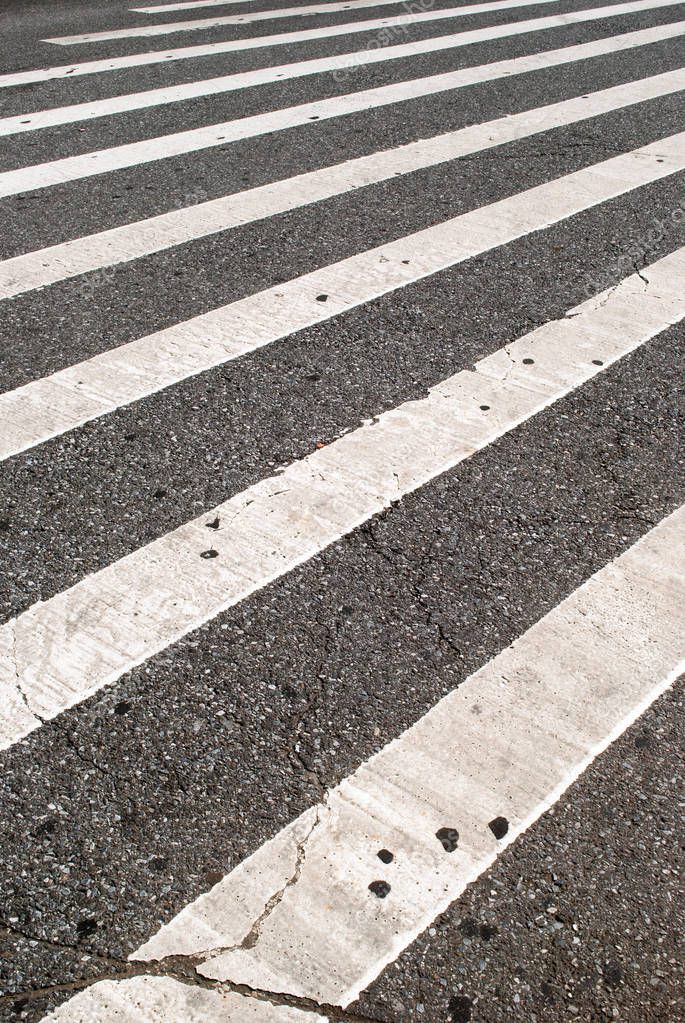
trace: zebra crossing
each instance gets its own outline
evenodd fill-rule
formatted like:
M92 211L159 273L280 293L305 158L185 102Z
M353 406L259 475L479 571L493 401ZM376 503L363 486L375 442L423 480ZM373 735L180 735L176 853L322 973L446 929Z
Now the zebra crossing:
M483 68L470 69L465 73L457 73L404 82L356 93L347 93L334 99L314 102L198 129L180 132L136 143L131 143L74 157L68 157L16 170L0 172L0 197L7 196L145 163L218 146L223 143L268 134L312 121L348 115L354 112L415 99L424 95L457 88L461 85L527 71L578 59L578 52L551 52ZM606 8L600 8L590 14L579 13L579 21L589 20L593 16L606 17ZM546 20L541 28L546 29L553 26ZM32 119L23 117L29 128ZM635 0L638 5L652 0ZM673 0L656 0L669 5ZM627 41L619 40L619 48ZM635 39L631 39L629 45L635 45Z
M132 959L164 964L175 956L190 957L200 975L221 981L228 978L253 990L287 992L319 1004L349 1004L395 955L497 855L493 848L521 833L532 815L513 805L508 768L522 773L520 791L549 808L561 788L599 753L590 736L605 745L629 724L623 710L633 719L673 682L683 665L668 673L672 658L683 652L675 621L662 633L662 615L669 617L676 588L682 601L682 566L665 569L672 543L682 548L683 515L678 512L595 577L522 638L433 709L418 724L307 813L156 934ZM204 1018L232 1020L251 1010L224 993L213 999L203 989L190 992L178 983L160 991L160 978L149 977L121 983L117 990L105 980L74 999L77 1004L50 1015L54 1020L84 1019L115 1012L118 1019L138 1019L142 1006L153 1005L153 1018L182 1020L195 1010ZM363 881L369 869L369 837L404 854L409 869L390 872L404 899L390 917L373 915ZM512 675L522 681L540 677L540 654L546 650L549 690L538 693L535 720L542 723L538 735L524 729L512 739L509 722L530 720L530 705L521 713L516 706L522 695L508 689ZM559 764L553 704L565 717L570 694L578 701L576 730L563 722L568 763ZM475 819L465 822L467 848L456 829L444 829L437 847L431 832L437 810L464 823L464 806L476 808ZM462 761L454 767L450 785L426 783L453 752L456 729ZM600 683L608 703L598 711L596 670L606 656L617 661L611 680ZM467 750L482 754L484 727L491 752L477 780L469 779ZM550 637L575 669L560 694L557 664L550 654ZM634 627L655 630L663 646L653 665L645 655L644 637ZM267 1012L265 1019L307 1019L286 1005ZM635 669L639 663L644 671L644 696L636 704ZM459 871L446 866L444 853L461 852ZM588 689L579 693L572 683L585 673ZM606 713L610 704L617 724L607 733ZM591 751L579 764L570 764L589 746ZM362 944L358 935L358 920L364 920ZM492 720L481 722L483 704ZM394 889L385 881L384 898ZM437 896L426 879L438 887Z
M239 52L244 50L290 44L338 35L359 34L361 26L366 31L387 31L394 28L406 29L405 19L393 23L390 18L376 21L368 20L363 23L354 22L343 26L328 26L323 30L318 29L261 37L233 40L227 42L130 55L57 67L0 75L1 88L60 78L72 77L157 63ZM420 41L414 41L404 45L384 46L382 50L367 47L363 52L363 60L356 54L345 54L342 70L356 66L357 61L364 64L392 59L393 55L409 55L422 52ZM480 29L469 33L461 33L457 43L479 42L498 35L497 30ZM424 44L428 50L450 48L453 40L448 36L431 38ZM453 17L464 10L456 7L449 15ZM664 32L675 31L675 26L663 26ZM507 26L513 36L520 33L511 26ZM620 13L631 13L632 8L626 8ZM613 15L617 9L613 6L611 12L606 12ZM552 27L557 22L550 22L546 27ZM329 70L337 69L329 63ZM278 68L276 76L283 74ZM565 20L557 24L566 24Z
M196 21L172 22L154 25L147 24L138 28L124 29L101 33L67 37L59 37L48 41L56 44L69 45L122 38L171 34L184 31L202 30L263 20L272 20L284 17L335 13L352 9L351 5L344 3L328 3L323 7L303 7L257 12L247 15L237 14L211 19L204 18ZM513 6L526 6L527 0L522 5L521 0L494 0L484 5L475 5L459 9L452 9L431 13L422 11L417 14L403 14L396 22L390 21L372 25L370 21L366 28L386 28L398 24L403 26L416 19L427 20L441 19L446 16L458 16L464 13L472 13L474 9L506 9ZM373 0L362 0L353 6L358 7L376 7L393 1L381 0L380 4ZM558 0L543 0L543 3L554 3ZM356 23L355 30L365 26Z
M369 0L281 6L256 0L198 0L141 7L61 1L3 14L9 43L0 72L0 201L6 226L0 252L0 538L4 563L0 631L0 981L0 1018L55 1021L440 1020L619 1018L678 1018L672 981L580 984L573 958L584 939L557 913L556 964L495 962L498 992L541 970L509 1003L452 951L442 979L424 977L400 1007L382 993L386 978L414 961L421 936L440 946L439 920L460 906L482 876L493 879L544 828L595 768L613 780L619 814L624 790L612 745L646 719L685 674L681 390L685 275L685 8L681 0L506 0L466 4ZM573 870L573 845L546 860L554 875ZM601 901L602 882L587 876L585 888ZM54 60L66 47L77 56L71 66ZM631 920L630 891L618 914Z
M479 37L466 33L459 39L447 37L431 40L426 44L398 46L378 51L363 50L358 53L343 54L339 58L300 62L294 65L277 66L241 75L235 75L178 86L172 89L165 88L73 106L42 111L30 116L20 115L13 118L0 119L0 135L9 135L158 105L162 105L226 91L249 88L256 85L329 71L343 70L380 60L396 59L418 53L481 41ZM541 30L566 23L570 20L567 14L561 18L540 19L507 27L502 35ZM600 8L579 16L581 21L595 19L626 12ZM627 12L641 9L628 5ZM675 0L660 0L668 6Z
M431 139L429 144L418 142L394 151L356 159L345 164L241 193L235 198L227 197L202 203L127 225L6 260L0 264L0 296L9 297L74 276L111 266L214 233L295 208L298 204L319 201L345 191L476 152L565 124L595 116L604 111L655 97L682 88L683 72L676 71L587 96L514 115Z
M92 418L264 345L456 263L529 232L548 226L557 217L571 215L602 199L612 198L627 188L685 169L685 133L531 190L357 256L260 293L115 349L8 394L0 406L6 414L9 455ZM592 193L592 183L598 186L598 193Z

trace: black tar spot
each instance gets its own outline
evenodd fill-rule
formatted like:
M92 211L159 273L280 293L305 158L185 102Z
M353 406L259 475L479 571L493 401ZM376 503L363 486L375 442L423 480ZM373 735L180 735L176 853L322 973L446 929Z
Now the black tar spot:
M459 835L457 829L446 827L442 827L436 833L436 837L441 843L446 852L452 852L456 850L458 845Z
M390 884L382 880L378 880L370 883L368 887L371 892L379 898L382 899L388 895L391 889Z
M387 864L391 863L393 861L394 857L393 853L386 849L381 849L377 854L379 859L384 863Z
M509 822L505 817L499 816L489 822L488 826L496 839L501 840L506 836L509 828Z
M36 829L36 836L41 836L53 834L56 830L57 824L56 820L49 818L38 825Z
M471 1005L471 1001L466 995L456 995L449 999L448 1007L452 1023L469 1023L472 1017Z
M615 963L608 963L604 966L603 973L604 981L608 987L615 988L623 981L623 972L620 966Z
M477 936L479 932L479 928L477 923L473 918L467 917L460 921L458 928L459 930L465 937L472 938Z
M88 918L78 922L76 930L79 937L86 937L90 936L96 932L98 926L96 920Z

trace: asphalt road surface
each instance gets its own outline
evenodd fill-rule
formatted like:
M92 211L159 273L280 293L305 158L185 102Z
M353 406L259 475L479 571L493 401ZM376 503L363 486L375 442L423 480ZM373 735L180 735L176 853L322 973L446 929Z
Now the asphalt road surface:
M685 3L668 0L347 0L141 0L5 0L0 6L0 546L0 1020L65 1023L677 1023L685 1020L682 781L685 767L685 487L683 430L685 350Z

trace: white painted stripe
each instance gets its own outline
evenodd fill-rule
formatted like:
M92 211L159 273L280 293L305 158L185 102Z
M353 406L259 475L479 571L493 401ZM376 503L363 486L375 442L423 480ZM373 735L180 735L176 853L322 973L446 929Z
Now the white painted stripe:
M510 646L433 707L418 722L330 791L322 803L304 813L160 930L131 959L147 961L182 955L200 976L346 1006L531 825L554 804L583 771L685 670L685 509L681 508L645 535L623 555L603 568ZM143 1017L159 1023L184 1023L191 1019L218 1020L208 991L186 997L206 1000L206 1017L176 1010L173 989L157 992L156 985L173 983L145 977L134 981L100 982L47 1017L55 1023L139 1023L141 1003L156 1005L164 993L166 1012ZM436 836L443 827L458 831L457 847L448 852ZM370 893L369 883L381 879L391 886L383 902ZM498 839L489 825L499 818L506 821L507 832ZM376 854L382 849L393 851L393 862L383 866Z
M106 1020L122 1023L327 1023L327 1017L285 1006L277 1006L268 1002L218 989L208 990L167 977L153 976L139 976L129 979L97 982L43 1018L51 1023L101 1023Z
M176 3L154 6L130 8L131 12L148 14L169 13L182 10L192 10L218 6L227 6L231 3L238 2L249 2L247 0L211 0L191 0L191 2ZM351 11L358 7L369 6L381 6L375 2L362 4L355 2L332 4L325 4L321 13L329 13L334 7L338 10ZM514 8L527 5L528 0L507 0L507 7ZM406 7L404 0L384 0L385 3L394 3L398 6L401 4ZM548 0L548 2L559 2L559 0ZM410 8L406 8L408 13Z
M321 28L192 46L133 54L49 68L14 72L0 76L0 89L56 79L101 73L146 65L215 56L219 54L291 44L343 35L395 27L402 19L384 18L360 23L355 22ZM440 14L446 18L452 16L452 9L443 9ZM668 31L671 25L662 27Z
M425 399L406 403L257 484L205 514L105 568L0 627L0 748L10 746L51 718L72 707L205 622L307 560L403 496L451 468L557 400L618 359L685 316L685 248L644 270L648 283L636 274L567 314L564 319L547 324L480 361L473 371L463 371L433 387ZM208 530L205 524L219 518L219 529ZM607 174L606 165L599 165L598 176Z
M29 112L0 119L0 137L71 123L179 102L328 72L353 68L462 46L469 43L472 33L457 33L450 36L410 42L378 49L365 48L359 51L264 68L173 86L166 86L138 93L130 93L41 111ZM567 25L566 15L543 19L547 24L540 26L540 19L497 27L497 33L508 35L515 24L518 35L520 27L532 26L535 31L548 27ZM540 0L528 0L536 4Z
M302 7L231 15L181 22L171 22L64 37L56 37L42 41L62 45L70 45L124 38L157 36L173 33L201 30L232 25L250 24L258 21L300 16L309 16L342 12L363 8L373 8L387 4L398 4L399 0L360 0L354 3L335 3L322 6ZM558 3L560 0L493 0L493 2L475 4L443 11L437 10L415 13L405 13L394 18L394 23L398 25L408 25L436 20L441 18L480 13L490 10L499 10L541 3Z
M490 148L685 89L685 68L516 114L382 152L181 209L25 254L0 262L0 299L11 297L94 270L114 266L206 236L329 198L349 191Z
M150 14L167 13L174 10L185 9L191 10L217 6L231 7L237 4L248 3L254 2L254 0L191 0L191 2L180 4L166 4L157 6L141 7L133 7L128 9L133 13L141 13ZM398 3L402 0L394 0ZM354 2L350 6L355 7Z
M685 669L685 508L680 508L596 574L511 645L430 710L421 720L328 793L324 802L306 812L179 915L131 958L149 960L174 955L198 957L196 968L201 976L346 1006L493 862L503 849L535 822L587 768ZM458 831L457 848L447 852L435 835L444 827ZM371 894L367 886L379 878L392 886L383 902ZM499 817L507 820L507 834L498 840L489 825ZM376 857L379 849L393 851L394 861L386 867Z
M515 74L520 74L586 59L682 34L683 22L675 26L664 26L531 55L394 84L252 116L219 124L133 143L0 173L0 198L201 150L306 124L312 121L329 119L435 94ZM607 16L605 9L580 12L586 20Z
M133 13L140 13L154 15L161 13L169 13L181 10L193 10L219 6L227 7L235 3L253 2L253 0L189 0L189 2L162 4L162 5L128 8ZM358 6L375 6L375 3L367 4L359 4L355 1L349 3L333 5L338 10L352 10ZM383 0L387 3L401 4L402 0ZM330 3L323 6L323 13L327 13L331 7Z
M532 232L542 230L566 218L634 189L685 169L685 132L637 150L586 168L386 244L374 248L100 354L88 360L0 395L0 420L4 425L0 441L1 460L193 375L242 356L268 344ZM327 301L316 300L323 293Z

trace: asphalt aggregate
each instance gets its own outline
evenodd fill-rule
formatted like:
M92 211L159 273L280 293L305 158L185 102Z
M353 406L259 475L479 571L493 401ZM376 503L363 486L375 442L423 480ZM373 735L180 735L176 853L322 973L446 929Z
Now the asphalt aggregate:
M168 921L404 730L685 501L685 328L682 319L536 415L332 544L0 752L0 1021L34 1023L95 981L130 974L128 956ZM685 244L685 172L635 189L159 391L0 462L0 626L403 402L422 398L439 382L651 264ZM685 1021L682 870L683 678L657 700L452 905L334 1019L386 1023L674 1023ZM12 390L139 338L354 255L685 130L682 90L398 177L0 301L0 392ZM685 34L665 41L304 125L0 199L0 260L348 160L683 67ZM685 20L682 3L373 64L339 76L329 73L0 137L0 173L323 99ZM44 39L151 23L121 0L6 0L0 4L0 74L402 15L405 4L61 47ZM373 33L361 31L306 41L0 89L0 118L364 49ZM596 0L564 0L411 25L396 43L595 8ZM171 22L236 13L228 4L157 17ZM278 0L252 0L242 8L279 11Z

